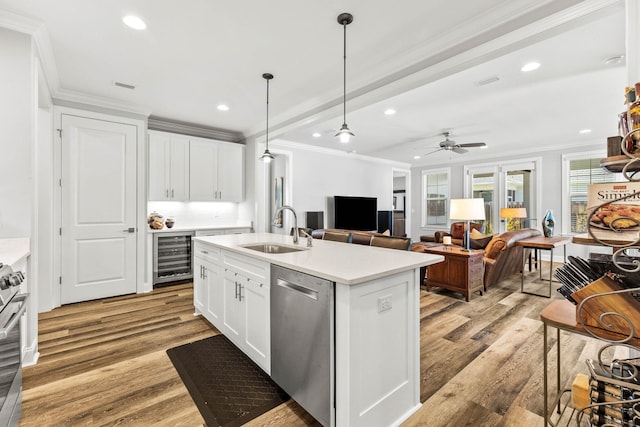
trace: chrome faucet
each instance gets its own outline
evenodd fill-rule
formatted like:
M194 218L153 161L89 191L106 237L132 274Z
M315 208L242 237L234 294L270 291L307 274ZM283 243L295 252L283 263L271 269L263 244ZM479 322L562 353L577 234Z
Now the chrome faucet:
M313 245L313 237L303 229L298 230L300 231L305 238L306 236L307 243L307 247L312 247Z
M278 214L285 210L289 210L292 212L294 220L293 229L294 227L293 238L293 242L294 244L298 244L299 240L299 232L297 222L297 215L295 211L292 207L287 205L283 205L283 206L277 209L274 215L273 224L276 225L277 223L277 218Z

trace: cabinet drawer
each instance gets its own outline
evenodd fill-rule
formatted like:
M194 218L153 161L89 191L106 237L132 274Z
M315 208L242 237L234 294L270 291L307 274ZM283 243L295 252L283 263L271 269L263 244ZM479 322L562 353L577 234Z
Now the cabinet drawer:
M270 283L270 263L239 255L228 251L222 251L223 265L225 269L231 270L248 278L264 284Z
M221 264L221 249L198 242L195 242L194 249L194 256L196 256L204 259L215 264Z

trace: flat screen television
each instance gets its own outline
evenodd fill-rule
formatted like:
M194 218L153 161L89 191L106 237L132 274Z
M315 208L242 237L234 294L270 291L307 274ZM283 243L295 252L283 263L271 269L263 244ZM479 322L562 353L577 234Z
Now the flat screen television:
M368 231L377 230L377 198L373 197L334 196L334 227L340 229L361 230Z

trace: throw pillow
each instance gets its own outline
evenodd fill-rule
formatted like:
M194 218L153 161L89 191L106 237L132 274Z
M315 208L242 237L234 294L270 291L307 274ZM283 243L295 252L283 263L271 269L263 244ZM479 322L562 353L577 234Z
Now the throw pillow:
M388 229L386 230L385 230L382 234L386 236L390 236L390 230Z
M483 236L479 238L475 238L471 237L470 240L470 245L471 249L485 249L486 247L493 238L493 235L481 235Z
M472 230L470 233L471 238L476 239L482 238L486 236L485 235L476 229L472 229Z

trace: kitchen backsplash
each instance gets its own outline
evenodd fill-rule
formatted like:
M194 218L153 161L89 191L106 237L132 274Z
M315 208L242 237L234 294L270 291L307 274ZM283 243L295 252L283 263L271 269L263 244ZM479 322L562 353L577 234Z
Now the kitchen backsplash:
M155 211L162 215L165 219L170 217L174 219L176 227L195 226L193 227L205 226L226 225L235 224L238 220L238 204L234 203L216 202L185 202L163 201L155 201L153 202L148 202L148 210L147 214Z

